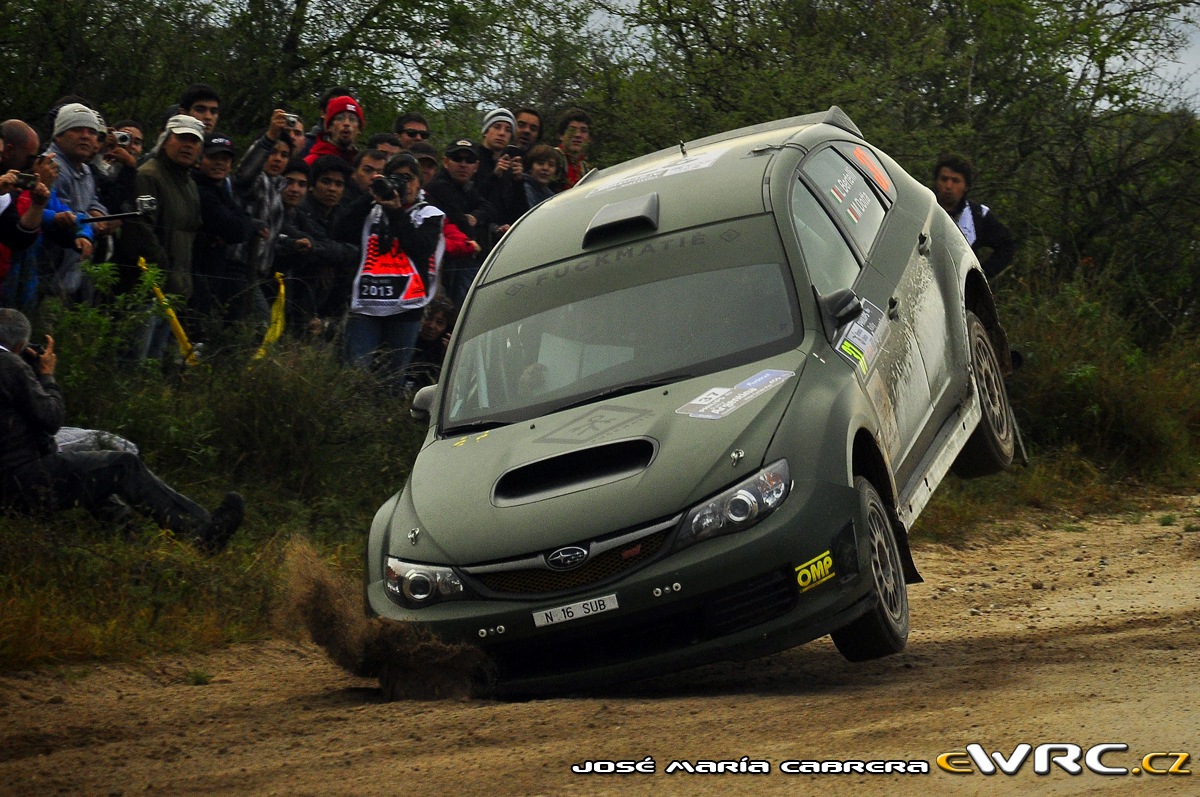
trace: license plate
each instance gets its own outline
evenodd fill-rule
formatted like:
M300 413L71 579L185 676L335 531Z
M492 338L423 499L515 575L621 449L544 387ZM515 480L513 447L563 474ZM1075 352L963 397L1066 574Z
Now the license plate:
M617 609L618 603L616 593L601 597L593 598L568 605L546 610L532 612L536 628L570 621Z

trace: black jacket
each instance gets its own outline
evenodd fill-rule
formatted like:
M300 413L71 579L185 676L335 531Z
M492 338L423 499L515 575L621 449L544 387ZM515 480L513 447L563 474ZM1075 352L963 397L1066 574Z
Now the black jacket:
M197 171L192 171L192 177L199 191L202 228L195 238L193 249L193 272L206 275L223 275L229 246L242 243L249 240L257 233L258 223L236 203L226 181L210 179Z
M984 270L986 276L991 279L997 276L1008 268L1014 258L1016 250L1016 243L1008 229L1000 222L987 206L973 200L965 199L951 215L960 228L964 228L963 213L970 213L974 224L967 224L968 229L973 227L975 233L974 240L964 231ZM990 250L990 254L984 256L980 254L981 250Z
M65 420L65 405L62 393L52 375L38 374L18 355L0 348L0 476L54 452L57 448L53 437Z
M477 242L486 250L489 244L489 225L500 223L498 210L480 194L470 181L464 186L455 182L445 170L441 168L424 188L427 201L444 212L448 220L469 237ZM467 222L466 215L474 215L478 223L472 226Z
M306 283L307 299L296 298L300 306L296 309L309 317L313 315L326 316L339 315L348 304L349 292L359 260L358 244L335 240L332 231L333 216L321 214L319 206L309 197L298 207L286 215L280 238L276 241L275 266L288 277ZM299 252L294 242L307 237L312 243L311 251Z

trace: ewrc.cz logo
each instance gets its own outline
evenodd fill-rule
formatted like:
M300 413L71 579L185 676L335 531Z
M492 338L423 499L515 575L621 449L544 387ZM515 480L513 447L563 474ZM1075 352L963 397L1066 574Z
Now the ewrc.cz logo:
M1019 744L1010 756L997 752L988 753L981 744L967 744L964 750L943 753L937 757L936 764L943 771L954 774L975 774L994 775L998 772L1011 776L1017 774L1033 752L1033 770L1038 775L1048 775L1053 765L1072 775L1081 774L1085 769L1098 775L1191 775L1191 769L1185 769L1191 756L1185 752L1155 752L1142 756L1138 764L1129 768L1105 764L1103 758L1106 754L1129 751L1128 745L1123 743L1104 743L1095 745L1085 750L1078 745L1067 743L1046 743L1034 747L1026 743Z

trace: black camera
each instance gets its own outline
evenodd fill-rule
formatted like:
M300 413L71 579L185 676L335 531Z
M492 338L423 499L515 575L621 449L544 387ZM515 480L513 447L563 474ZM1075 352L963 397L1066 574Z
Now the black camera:
M44 346L30 343L19 355L33 368L37 369L42 356L45 352Z
M404 172L396 172L389 175L374 178L371 184L371 192L379 199L385 201L391 200L398 190L403 196L407 191L409 182L414 179L412 175Z
M15 179L15 187L20 190L31 190L38 185L39 179L36 174L26 173L18 173Z
M503 154L512 158L520 157L524 151L520 146L511 144L505 147Z

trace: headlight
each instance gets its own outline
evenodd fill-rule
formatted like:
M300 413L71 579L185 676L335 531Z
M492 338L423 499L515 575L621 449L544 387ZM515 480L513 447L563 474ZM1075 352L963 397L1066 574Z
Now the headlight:
M444 601L460 599L467 595L461 578L450 568L409 562L389 556L386 561L384 580L388 595L398 603L409 608L420 608Z
M781 459L766 467L748 479L705 501L686 513L675 548L679 549L711 537L744 530L756 524L778 507L786 497L790 489L790 473L786 459Z

